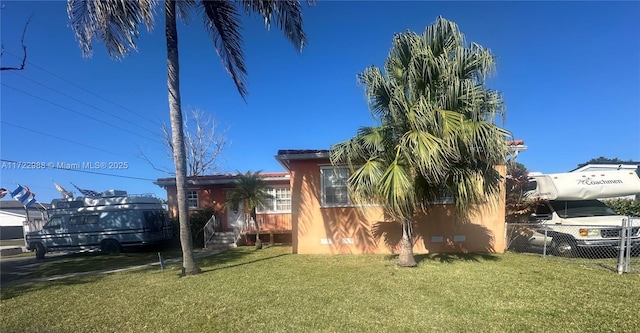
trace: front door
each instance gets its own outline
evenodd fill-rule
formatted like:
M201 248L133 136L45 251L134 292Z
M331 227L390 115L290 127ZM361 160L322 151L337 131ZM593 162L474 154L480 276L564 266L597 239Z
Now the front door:
M232 229L236 235L240 235L244 227L244 215L242 209L242 202L234 210L231 206L227 206L227 226Z

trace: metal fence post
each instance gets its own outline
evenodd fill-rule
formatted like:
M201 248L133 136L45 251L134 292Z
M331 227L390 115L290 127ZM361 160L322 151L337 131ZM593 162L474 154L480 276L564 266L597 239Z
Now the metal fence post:
M547 232L548 230L545 226L544 230L544 234L543 251L543 258L546 258L547 250L547 240L548 235Z
M626 237L627 231L627 225L630 218L623 218L622 223L620 234L620 244L618 260L617 269L618 274L624 273L626 268L628 273L628 268L625 263L626 259L626 253L627 235Z
M631 272L630 267L631 258L631 254L633 247L633 245L631 241L632 235L632 225L633 225L631 216L628 216L626 220L627 220L626 227L625 226L626 234L625 232L626 238L626 253L625 272L627 273Z

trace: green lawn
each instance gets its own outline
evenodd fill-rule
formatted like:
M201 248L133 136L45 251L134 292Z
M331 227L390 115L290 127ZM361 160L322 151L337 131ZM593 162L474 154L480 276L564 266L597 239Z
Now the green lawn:
M13 239L9 240L0 240L0 246L25 246L25 242L24 239Z
M638 296L640 292L640 274L617 275L607 270L587 265L569 264L564 260L522 254L480 255L442 255L418 256L418 268L396 268L394 258L382 255L290 255L291 247L269 247L261 251L240 248L197 260L204 273L193 277L179 277L180 265L172 264L163 272L156 267L119 273L61 280L1 288L0 332L362 332L629 332L637 330Z

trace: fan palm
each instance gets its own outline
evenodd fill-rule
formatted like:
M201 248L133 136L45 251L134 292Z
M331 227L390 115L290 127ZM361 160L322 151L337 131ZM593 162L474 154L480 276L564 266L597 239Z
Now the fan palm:
M361 128L353 138L331 147L331 160L334 165L348 165L352 172L348 182L353 200L357 202L375 201L383 205L388 218L400 222L402 226L402 236L398 266L415 266L412 232L416 213L429 210L429 203L437 199L445 191L454 197L457 216L463 219L473 206L496 196L500 189L501 177L493 166L504 163L507 148L505 138L510 133L494 124L496 116L504 116L504 104L500 93L486 88L486 77L494 71L495 59L490 51L474 43L467 46L456 24L440 17L420 35L410 31L394 35L392 48L384 64L384 71L372 65L357 76L364 88L372 115L377 122L377 126Z
M197 274L200 270L195 264L191 242L186 194L186 159L180 94L178 40L176 24L176 16L180 16L183 20L188 20L190 12L196 7L202 15L205 28L209 33L217 51L243 99L247 97L246 78L247 71L244 62L240 29L240 13L243 9L247 14L255 13L262 17L268 29L273 21L284 33L287 38L299 52L306 43L306 36L302 28L301 6L299 0L276 1L272 0L217 0L213 1L203 0L164 0L168 77L167 81L174 163L176 170L176 181L181 243L183 255L183 270L186 275ZM95 39L103 41L110 56L114 58L124 57L136 48L136 42L139 36L138 28L143 25L150 30L153 26L157 0L68 0L68 15L73 29L85 56L91 56Z
M248 171L243 174L238 173L238 177L234 182L234 187L228 192L226 205L234 209L242 205L243 212L245 217L245 221L249 220L253 220L256 228L256 241L255 243L256 249L262 249L262 244L260 237L260 227L256 217L256 208L267 204L268 200L274 198L268 192L268 185L260 175L261 170L256 172Z

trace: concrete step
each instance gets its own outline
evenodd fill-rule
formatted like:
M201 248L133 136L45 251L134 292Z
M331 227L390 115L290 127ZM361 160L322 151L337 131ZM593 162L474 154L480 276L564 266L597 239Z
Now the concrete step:
M210 241L206 244L205 248L216 249L225 249L233 247L236 247L236 235L232 232L217 232Z

